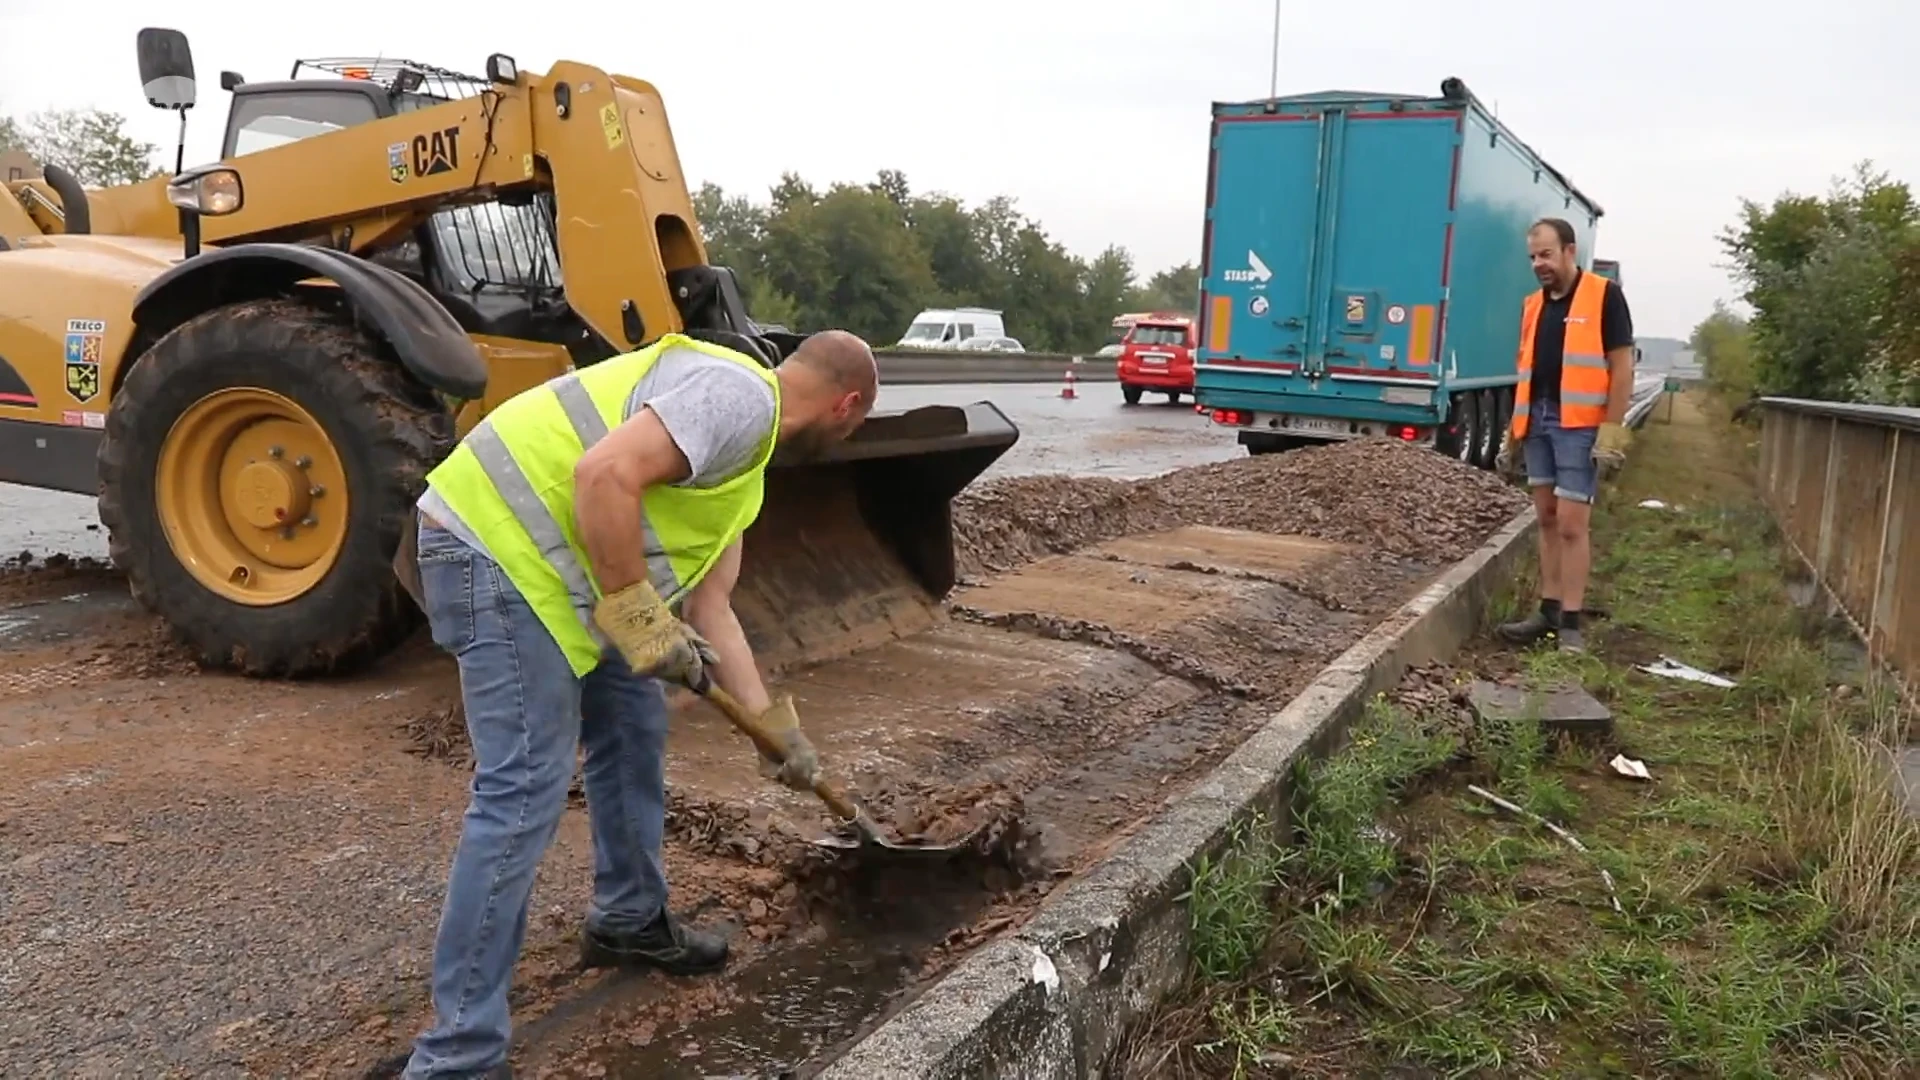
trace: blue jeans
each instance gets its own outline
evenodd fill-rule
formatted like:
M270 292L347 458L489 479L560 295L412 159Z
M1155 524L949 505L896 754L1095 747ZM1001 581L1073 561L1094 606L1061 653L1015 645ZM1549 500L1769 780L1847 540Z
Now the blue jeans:
M1532 487L1552 486L1555 497L1590 504L1597 490L1597 470L1592 457L1598 428L1565 428L1561 426L1559 401L1536 400L1529 403L1527 435L1522 442L1528 485Z
M584 778L594 849L594 894L586 919L593 928L625 933L646 927L664 907L667 890L660 856L664 818L664 757L668 720L664 691L656 680L634 674L615 652L584 678L576 678L557 643L498 565L451 534L423 521L417 547L422 591L434 642L456 658L475 764L461 836L452 863L431 966L435 1025L417 1039L404 1076L409 1079L477 1074L504 1061L509 1048L508 986L525 934L532 880L562 815L576 760L576 744L585 744Z

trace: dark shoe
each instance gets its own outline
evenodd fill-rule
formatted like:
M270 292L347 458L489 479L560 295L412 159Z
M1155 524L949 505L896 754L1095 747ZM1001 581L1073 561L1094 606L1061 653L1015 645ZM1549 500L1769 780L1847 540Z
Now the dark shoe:
M1582 629L1573 627L1564 627L1555 631L1558 650L1562 652L1573 653L1586 653L1586 648Z
M412 1048L377 1063L363 1075L363 1080L395 1080L403 1076L412 1055ZM513 1080L514 1076L513 1069L509 1063L503 1063L477 1075L480 1080Z
M1539 641L1555 630L1555 625L1543 611L1536 610L1524 619L1499 625L1496 630L1497 635L1508 643L1518 645L1529 645Z
M680 975L709 973L724 967L728 954L728 945L721 936L686 927L664 910L646 929L635 932L597 931L590 927L582 928L582 963L584 967L656 968L669 974Z

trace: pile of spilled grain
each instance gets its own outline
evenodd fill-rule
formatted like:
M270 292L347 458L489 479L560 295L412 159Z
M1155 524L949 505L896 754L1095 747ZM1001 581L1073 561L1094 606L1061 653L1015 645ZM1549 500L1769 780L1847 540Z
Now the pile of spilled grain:
M1359 546L1436 565L1461 558L1527 505L1528 495L1495 476L1424 448L1392 440L1370 439L1190 467L1136 481L1046 476L1015 477L983 483L955 498L956 557L964 574L990 572L1123 535L1192 524L1301 535Z

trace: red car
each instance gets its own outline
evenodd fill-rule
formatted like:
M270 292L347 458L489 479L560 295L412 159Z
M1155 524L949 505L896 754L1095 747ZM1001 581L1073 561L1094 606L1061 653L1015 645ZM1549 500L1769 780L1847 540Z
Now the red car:
M1124 338L1118 361L1118 376L1126 404L1137 404L1146 390L1166 393L1171 401L1177 403L1182 393L1192 393L1194 379L1194 351L1197 346L1197 328L1194 318L1157 314L1135 322Z

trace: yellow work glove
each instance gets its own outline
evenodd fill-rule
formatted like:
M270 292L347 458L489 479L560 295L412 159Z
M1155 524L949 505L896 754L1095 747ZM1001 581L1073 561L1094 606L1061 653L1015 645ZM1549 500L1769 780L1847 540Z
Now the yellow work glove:
M1602 477L1612 477L1624 463L1626 451L1631 441L1631 434L1621 423L1605 422L1598 429L1592 453L1592 457Z
M636 673L675 682L698 691L706 686L709 678L706 668L717 661L711 646L687 624L675 617L650 583L643 580L603 597L596 606L592 617Z
M760 772L763 777L776 780L796 790L807 791L812 789L818 769L818 758L815 749L800 728L796 708L791 695L783 695L758 717L761 724L781 746L785 762L778 761L761 752Z

